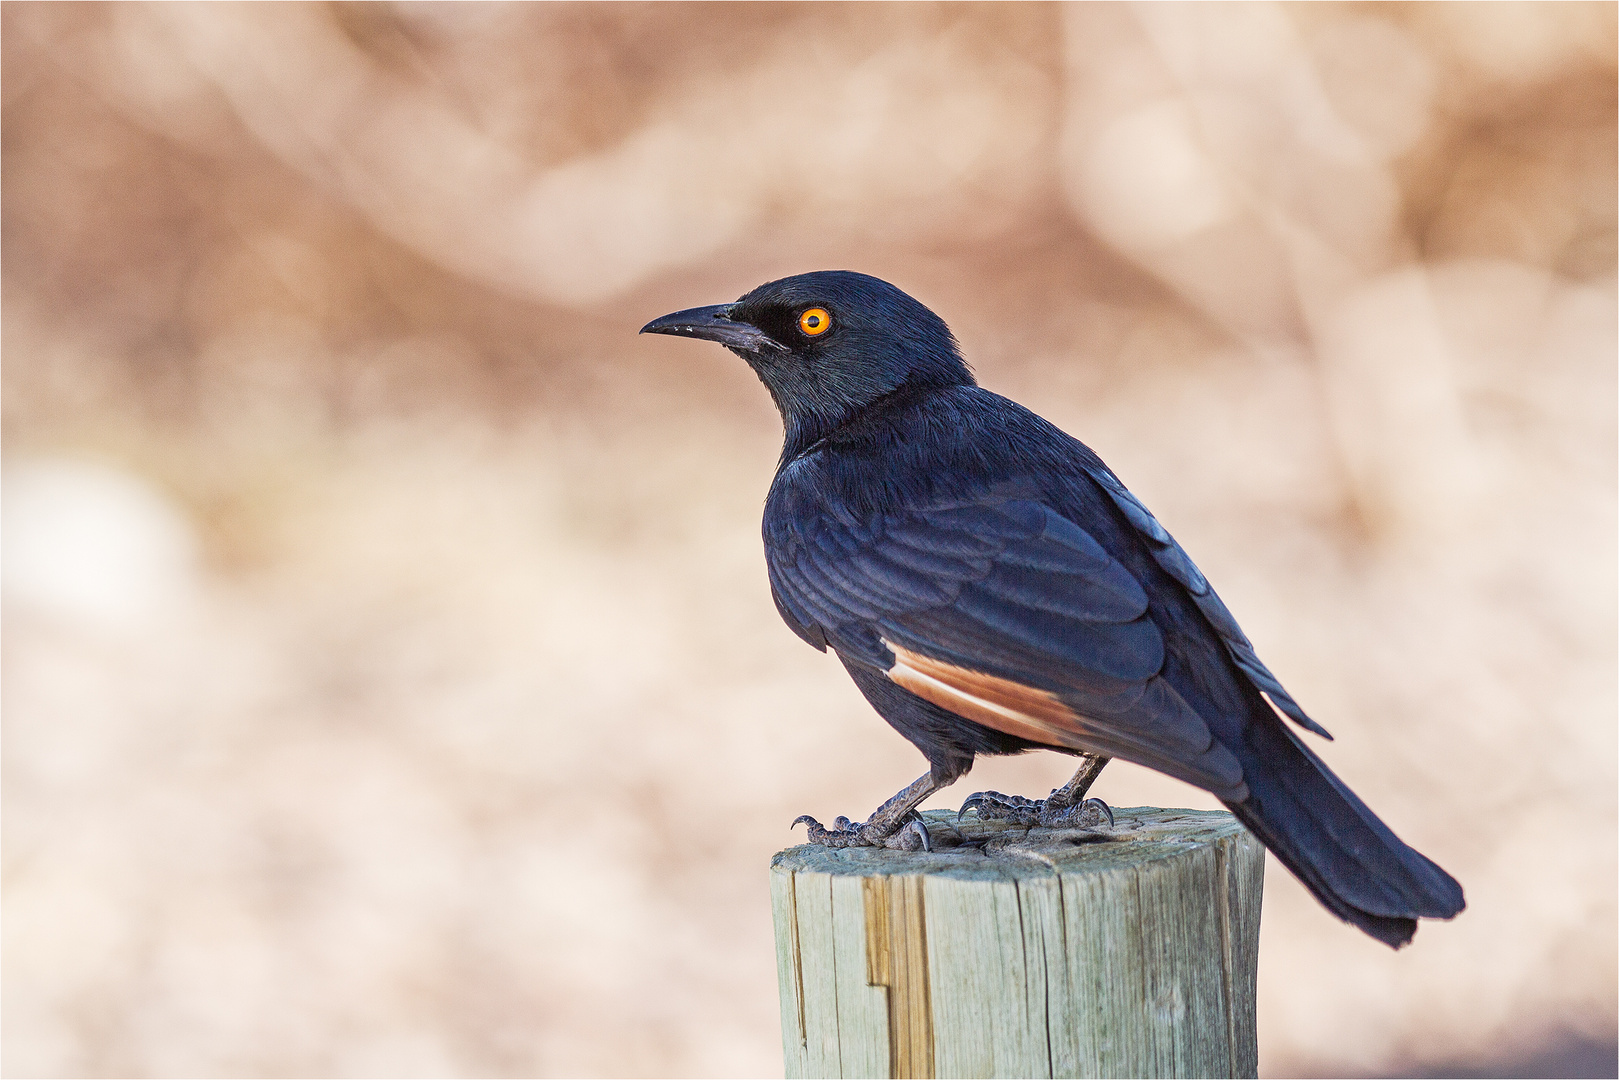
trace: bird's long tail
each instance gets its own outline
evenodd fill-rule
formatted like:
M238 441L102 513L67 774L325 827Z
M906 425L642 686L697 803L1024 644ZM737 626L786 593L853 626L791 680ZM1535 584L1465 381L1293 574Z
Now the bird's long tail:
M1451 918L1466 906L1460 884L1436 864L1402 841L1282 723L1263 722L1249 725L1242 765L1250 797L1227 806L1306 886L1330 911L1395 949L1411 942L1418 917Z

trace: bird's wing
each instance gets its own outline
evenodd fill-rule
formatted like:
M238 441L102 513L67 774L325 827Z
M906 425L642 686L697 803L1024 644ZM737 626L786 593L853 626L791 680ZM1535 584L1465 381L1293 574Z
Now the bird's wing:
M1214 740L1207 724L1160 674L1165 656L1163 635L1148 615L1148 598L1140 583L1085 530L1038 501L1008 499L934 505L860 520L830 512L807 515L767 528L767 555L773 591L784 616L809 639L830 643L847 659L876 668L917 696L988 727L1038 743L1119 756L1167 773L1234 800L1247 795L1234 755Z
M1331 741L1331 734L1306 714L1257 655L1255 649L1223 602L1188 555L1140 501L1106 467L1088 470L1144 541L1158 565L1185 588L1199 610L1218 635L1239 670L1284 714L1300 726Z

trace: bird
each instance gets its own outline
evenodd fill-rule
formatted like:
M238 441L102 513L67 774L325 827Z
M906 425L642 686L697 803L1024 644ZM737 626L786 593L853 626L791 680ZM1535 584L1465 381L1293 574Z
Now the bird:
M1412 941L1419 918L1450 919L1466 906L1459 882L1400 839L1327 766L1294 728L1332 739L1281 685L1191 557L1095 452L1031 410L979 386L947 324L925 305L882 279L841 269L800 274L762 284L734 302L682 310L647 322L641 331L718 342L747 363L768 390L783 420L784 443L764 507L762 529L769 585L780 616L796 635L820 651L832 650L873 709L923 754L929 769L859 823L839 816L830 827L803 815L810 842L831 847L932 848L918 805L968 772L978 756L1051 749L1080 759L1074 778L1042 800L978 791L961 808L987 819L1057 827L1111 822L1111 809L1086 793L1107 762L1117 757L1192 784L1215 796L1335 915L1396 950Z

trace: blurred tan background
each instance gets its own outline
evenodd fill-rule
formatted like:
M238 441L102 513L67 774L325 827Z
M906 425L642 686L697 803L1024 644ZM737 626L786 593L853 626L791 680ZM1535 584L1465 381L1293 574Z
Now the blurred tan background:
M778 1018L765 869L797 813L863 815L921 770L920 757L868 710L839 668L781 627L767 592L757 525L780 437L770 400L741 362L717 347L634 336L644 320L811 268L855 268L893 280L951 322L984 384L1035 408L1096 448L1194 554L1291 691L1339 737L1324 755L1397 831L1464 881L1470 909L1396 955L1333 920L1272 862L1261 955L1261 1064L1266 1075L1616 1075L1615 5L656 6L73 6L4 4L4 1065L7 1075L780 1075ZM985 761L939 805L986 786L1038 795L1067 775L1066 758ZM1097 789L1115 804L1212 805L1201 792L1117 763Z

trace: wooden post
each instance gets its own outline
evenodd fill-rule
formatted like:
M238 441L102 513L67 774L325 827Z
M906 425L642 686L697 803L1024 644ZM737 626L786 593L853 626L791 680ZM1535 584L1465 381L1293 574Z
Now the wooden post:
M925 815L937 848L934 853L798 846L774 856L771 877L787 1077L1256 1077L1255 991L1264 849L1229 813L1142 808L1115 810L1117 827L1079 833L982 823L937 810Z

